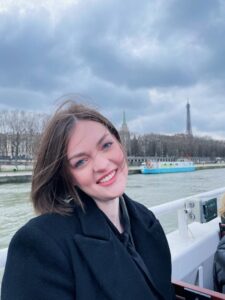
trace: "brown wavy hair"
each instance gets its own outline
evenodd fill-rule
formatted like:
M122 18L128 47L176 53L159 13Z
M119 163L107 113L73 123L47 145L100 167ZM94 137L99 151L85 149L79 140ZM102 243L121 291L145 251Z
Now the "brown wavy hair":
M86 105L76 103L71 100L63 102L55 112L47 124L42 136L39 147L36 162L34 168L32 180L31 197L35 211L39 214L50 213L54 212L62 214L69 214L72 210L70 203L71 199L79 206L83 207L82 202L72 181L72 178L69 169L67 159L67 149L71 131L79 120L91 120L103 124L118 141L121 144L119 133L111 122L97 111L97 110Z

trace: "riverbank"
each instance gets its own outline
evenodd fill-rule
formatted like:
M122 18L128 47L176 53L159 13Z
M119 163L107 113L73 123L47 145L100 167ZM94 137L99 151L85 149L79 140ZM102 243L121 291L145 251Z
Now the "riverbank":
M225 163L216 163L212 164L197 164L196 166L196 170L212 169L223 168L225 168Z
M225 163L217 163L213 164L198 164L194 165L196 166L196 171L200 170L213 169L221 168L225 168ZM130 175L134 174L138 174L142 172L140 172L140 167L136 166L137 167L129 167L129 173Z
M0 184L11 183L19 183L30 182L32 178L32 171L27 171L23 170L25 171L14 171L4 172L0 172ZM136 174L140 174L140 168L138 167L129 167L129 175Z
M0 184L11 183L19 183L30 182L32 177L32 172L30 171L20 171L16 172L1 172L0 175Z
M17 183L30 182L32 177L32 171L23 170L25 171L23 171L22 170L18 171L0 172L0 184L9 183ZM196 165L196 171L200 170L213 169L221 168L225 168L225 164L224 164L220 163L222 164L202 164ZM129 175L138 174L140 174L141 173L140 168L141 167L135 166L130 166L129 169Z
M11 165L4 164L0 164L0 173L5 172L16 172L23 171L21 172L28 171L32 171L33 167L33 165L31 164L9 164Z

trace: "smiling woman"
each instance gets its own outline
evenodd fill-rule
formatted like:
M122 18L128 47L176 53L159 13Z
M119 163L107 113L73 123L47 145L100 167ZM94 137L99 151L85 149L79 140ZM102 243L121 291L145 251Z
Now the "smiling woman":
M173 291L171 283L171 258L166 238L160 224L151 211L140 204L130 199L124 192L126 185L128 169L125 155L118 132L111 122L92 108L69 101L61 106L52 117L44 132L40 146L34 171L32 185L32 199L35 210L39 215L31 220L17 232L10 243L5 271L2 286L2 300L31 300L47 299L64 300L109 299L122 300L126 299L133 300L138 298L143 300L152 299L174 299Z
M67 152L70 164L70 171L75 185L76 185L86 193L95 199L96 202L114 199L123 194L125 189L128 170L123 151L121 145L118 141L102 124L92 121L79 121L73 129L69 143Z

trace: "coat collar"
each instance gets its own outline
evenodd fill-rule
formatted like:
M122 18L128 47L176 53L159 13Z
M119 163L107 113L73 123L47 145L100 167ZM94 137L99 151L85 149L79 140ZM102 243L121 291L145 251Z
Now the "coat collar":
M109 240L110 238L110 231L107 225L106 217L105 217L103 212L98 208L94 200L90 197L80 190L79 191L79 195L82 200L84 206L84 210L79 209L78 211L78 215L80 220L83 232L84 235L91 238L94 238L102 240Z
M155 299L149 288L146 284L143 276L141 276L137 267L130 256L127 255L127 251L121 243L112 233L107 223L106 218L101 210L100 211L93 199L80 191L79 192L84 204L85 211L79 210L78 215L80 221L83 234L75 234L75 240L76 244L93 273L96 279L105 291L110 299L130 299L131 292L135 296L134 299L136 299L142 295L142 299ZM143 214L139 215L135 204L124 194L125 201L131 221L131 228L137 250L142 257L151 274L155 272L155 268L160 268L160 276L162 271L161 264L156 266L154 262L153 255L159 256L154 249L158 244L154 246L152 236L152 225L154 228L154 222ZM160 277L154 276L151 276L152 287L160 292L162 288L161 284L165 283L160 281ZM131 283L136 282L135 286Z
M80 209L78 211L79 218L80 220L84 235L95 238L106 240L110 240L110 230L106 220L106 216L104 214L97 206L94 200L89 196L82 191L78 190L79 195L82 200L84 206L84 210ZM137 208L133 201L124 193L123 197L125 201L125 204L128 210L128 213L131 219L133 225L134 231L136 226L141 227L141 230L151 229L151 226L154 225L154 220L148 217L144 217L138 213Z

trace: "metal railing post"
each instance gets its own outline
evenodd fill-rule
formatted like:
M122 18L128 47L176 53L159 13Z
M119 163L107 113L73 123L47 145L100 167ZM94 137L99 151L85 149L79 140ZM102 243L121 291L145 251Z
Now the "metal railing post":
M186 213L184 208L180 209L178 209L178 225L179 235L183 238L185 239L188 238L188 222L187 213Z

